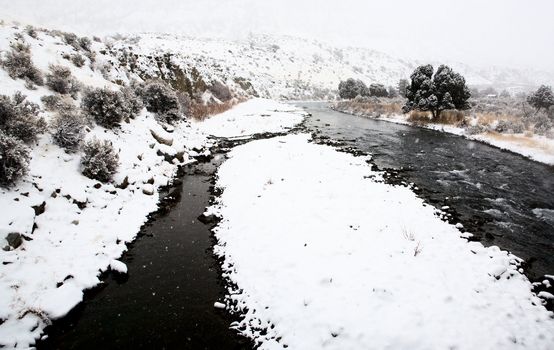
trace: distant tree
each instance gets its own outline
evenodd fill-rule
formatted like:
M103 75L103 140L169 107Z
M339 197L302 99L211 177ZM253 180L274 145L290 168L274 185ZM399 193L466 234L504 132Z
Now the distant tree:
M411 110L431 111L433 118L437 118L443 110L456 108L460 110L469 108L468 100L471 94L465 82L465 78L459 74L454 72L449 66L441 65L433 76L434 70L431 65L425 65L417 68L411 75L411 83L407 89L407 95L408 101L403 109L406 113Z
M409 81L406 79L400 79L397 89L398 89L398 93L403 97L406 97L407 88L409 85Z
M390 98L394 98L399 96L398 91L395 87L391 86L389 86L388 91L388 97Z
M356 80L352 78L340 82L338 88L339 92L339 96L344 99L352 99L358 96L358 95L363 96L369 96L370 92L368 88L365 83L360 80Z
M370 94L370 96L381 97L387 97L388 95L387 89L386 89L384 85L375 83L374 83L369 86Z
M537 112L542 109L548 110L552 106L554 105L554 95L551 86L541 85L537 90L527 97L527 102L536 109Z

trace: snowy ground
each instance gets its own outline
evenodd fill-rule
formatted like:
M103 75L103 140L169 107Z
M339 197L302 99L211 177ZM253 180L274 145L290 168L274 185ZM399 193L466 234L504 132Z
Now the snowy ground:
M466 132L466 129L450 125L429 123L420 127L449 133L465 137L469 139L478 141L506 150L522 155L535 161L551 165L554 165L554 140L540 135L527 136L523 134L504 134L493 132L471 135ZM399 124L412 125L407 119L407 115L393 115L389 116L383 116L375 119L382 120ZM350 113L348 110L343 112Z
M467 241L456 228L440 219L435 208L426 205L408 188L383 184L379 173L371 171L366 159L339 152L330 147L311 143L308 135L299 134L256 141L234 148L218 172L217 185L224 190L214 206L207 210L223 218L214 231L217 239L216 253L224 258L224 274L237 288L230 288L227 303L230 309L246 311L244 320L234 326L244 334L255 339L262 349L438 349L551 349L554 345L554 319L530 290L531 284L516 266L517 258L495 247L484 248L480 243Z
M14 190L0 190L0 207L4 210L0 220L0 240L6 245L3 239L9 232L18 232L27 237L20 248L9 251L0 251L1 262L0 269L0 320L0 344L10 347L26 347L39 337L50 320L62 317L82 300L83 291L100 283L99 274L109 269L125 272L127 267L117 260L126 249L126 244L134 239L149 213L156 210L159 198L158 187L170 183L179 165L192 161L190 157L197 154L191 149L200 149L210 145L209 134L241 137L262 132L282 132L302 121L304 113L298 110L293 113L273 112L286 109L292 112L292 107L268 100L254 99L237 106L224 114L202 123L179 124L170 134L145 112L129 124L124 124L120 132L115 133L96 127L88 137L96 135L111 140L120 153L120 165L114 184L122 184L126 178L129 184L125 189L110 184L97 187L97 182L81 175L79 169L79 154L69 155L55 145L45 136L34 150L29 174ZM183 162L165 160L179 153L183 154ZM157 142L153 135L167 143L171 142L171 146ZM33 210L43 205L44 213Z
M307 113L295 107L271 100L256 98L236 106L228 111L212 117L202 122L194 123L198 128L207 134L218 137L229 138L241 138L250 136L256 134L267 132L273 133L282 132L301 122Z

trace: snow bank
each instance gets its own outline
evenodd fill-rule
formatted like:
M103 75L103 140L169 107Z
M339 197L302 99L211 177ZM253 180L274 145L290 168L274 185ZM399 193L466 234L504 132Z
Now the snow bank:
M275 133L285 131L302 122L306 114L304 111L295 107L275 101L261 98L254 98L238 105L227 111L218 115L212 117L202 122L197 122L196 126L202 131L213 136L229 138L233 137L245 137L266 132Z
M33 149L30 173L14 190L0 190L0 206L4 212L0 221L1 238L10 232L17 232L25 236L21 247L8 251L1 251L0 280L0 317L4 322L0 324L0 344L10 347L26 347L38 338L49 321L63 316L82 300L83 290L93 287L99 283L98 275L109 268L122 272L126 271L125 265L117 260L126 249L126 244L134 239L149 213L157 209L159 187L168 184L174 176L179 162L170 163L157 151L164 146L156 142L151 133L159 124L145 113L123 126L116 133L97 127L87 137L98 136L112 141L120 156L120 165L113 184L100 185L97 181L86 178L79 171L79 153L70 155L51 143L48 134L44 136L39 145ZM174 148L182 152L206 143L204 134L189 125L182 123L172 132L175 139ZM152 191L145 194L142 188L148 184ZM192 161L185 155L185 162Z
M223 218L214 231L218 242L214 252L224 258L224 276L238 287L229 289L227 305L232 310L245 312L244 319L233 326L258 342L262 349L374 349L551 349L554 345L554 321L537 296L530 291L531 284L515 265L519 259L495 247L484 248L480 243L465 241L455 227L439 219L435 208L426 205L407 188L383 184L380 173L371 171L366 159L338 152L329 147L310 143L308 135L290 135L250 143L234 148L218 172L217 186L225 190L210 210Z

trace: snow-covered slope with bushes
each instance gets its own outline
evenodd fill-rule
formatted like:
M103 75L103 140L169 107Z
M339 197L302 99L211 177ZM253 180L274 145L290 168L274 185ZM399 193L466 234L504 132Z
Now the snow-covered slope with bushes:
M209 154L208 148L213 144L208 135L233 124L233 120L245 120L236 136L268 131L283 131L301 121L304 113L297 110L285 118L279 110L291 110L290 106L262 99L253 99L228 111L224 120L215 118L208 128L201 129L202 122L192 123L181 116L171 123L145 108L112 125L90 117L91 110L79 107L91 88L105 88L119 98L127 98L124 94L116 95L134 79L140 80L141 76L127 69L109 50L110 42L105 43L98 40L83 40L84 46L78 43L79 38L61 32L41 30L36 31L15 25L0 25L0 46L3 63L7 60L13 44L29 45L31 63L22 59L21 67L34 67L45 77L51 72L50 64L68 69L78 91L68 94L57 94L48 77L45 84L32 84L24 79L9 76L7 65L0 65L0 95L13 96L17 91L27 96L26 101L36 104L37 119L46 124L44 131L26 139L17 140L18 130L7 129L5 121L21 111L0 109L0 136L12 138L19 149L29 152L28 172L13 181L0 184L0 262L0 348L29 348L52 320L63 316L83 299L83 291L100 284L99 275L108 269L125 273L126 266L117 260L136 236L150 214L158 208L160 188L171 183L179 167L194 161L194 156ZM103 140L112 145L117 155L117 168L111 179L103 182L83 175L83 148L72 149L60 147L53 138L57 117L81 113L87 121L83 126L83 143L94 139ZM191 89L198 101L221 103L204 85ZM44 100L44 96L54 96L53 101L64 106L53 111ZM232 94L227 107L238 102L236 97L248 97L242 90ZM6 177L3 171L14 165L1 159L0 177ZM15 99L1 98L2 109L15 103ZM230 93L223 84L216 85L220 96ZM218 78L205 71L206 79L212 84ZM167 77L158 70L148 77ZM101 100L91 100L91 108L97 108ZM10 153L0 144L0 156ZM101 104L100 112L109 107L114 105ZM125 111L118 109L111 116ZM82 56L79 60L72 59L77 55ZM266 123L268 117L275 123Z
M279 99L317 99L334 98L339 81L352 77L368 83L379 83L389 86L396 86L401 78L408 78L417 66L428 62L398 59L386 54L366 48L338 48L317 41L287 36L252 35L248 40L203 39L169 34L142 34L114 42L113 49L120 53L125 52L126 56L138 55L138 60L144 62L146 57L171 55L173 61L190 71L194 66L204 76L218 76L222 81L232 80L247 88L251 85L256 94L263 97ZM448 64L465 76L470 85L493 86L509 89L514 92L524 90L540 83L554 82L554 73L496 67L484 69L455 62L430 62L436 66L442 63Z

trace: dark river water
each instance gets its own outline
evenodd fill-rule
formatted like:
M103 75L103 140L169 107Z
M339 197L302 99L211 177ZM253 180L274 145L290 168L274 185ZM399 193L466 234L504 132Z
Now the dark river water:
M529 160L521 156L451 134L350 115L330 110L324 103L302 103L297 105L306 108L312 115L306 122L306 126L320 135L341 141L354 148L371 154L374 162L382 170L390 169L408 182L414 183L419 189L418 194L437 207L449 206L455 221L461 222L467 230L486 245L495 245L512 252L527 261L526 272L530 278L535 279L545 274L554 274L554 167Z
M212 253L213 242L209 226L198 221L197 217L201 215L209 204L212 175L216 168L217 159L210 162L191 166L182 178L182 184L173 188L164 202L163 207L149 224L143 227L137 239L121 259L128 267L128 275L124 278L108 275L103 286L87 293L85 301L66 317L54 323L46 332L48 338L38 344L38 349L238 349L251 349L249 342L229 329L230 323L234 321L225 311L214 308L214 302L222 300L225 294L224 284L220 277L219 265Z
M102 286L86 293L85 301L68 315L47 328L47 339L38 343L38 349L251 349L252 344L228 328L233 319L222 310L214 309L214 302L223 299L225 291L218 264L212 253L213 241L209 226L197 220L209 204L213 173L223 157L219 156L214 160L188 167L180 185L172 188L163 207L141 231L138 237L121 260L127 264L129 272L127 276L106 275ZM514 154L448 134L353 116L329 110L321 103L302 103L312 115L304 122L307 129L319 136L341 141L354 148L371 154L377 167L405 181L414 183L420 196L437 207L449 206L453 222L460 222L485 245L497 245L514 253L528 262L525 267L527 275L534 279L546 274L554 274L554 168L531 161Z

